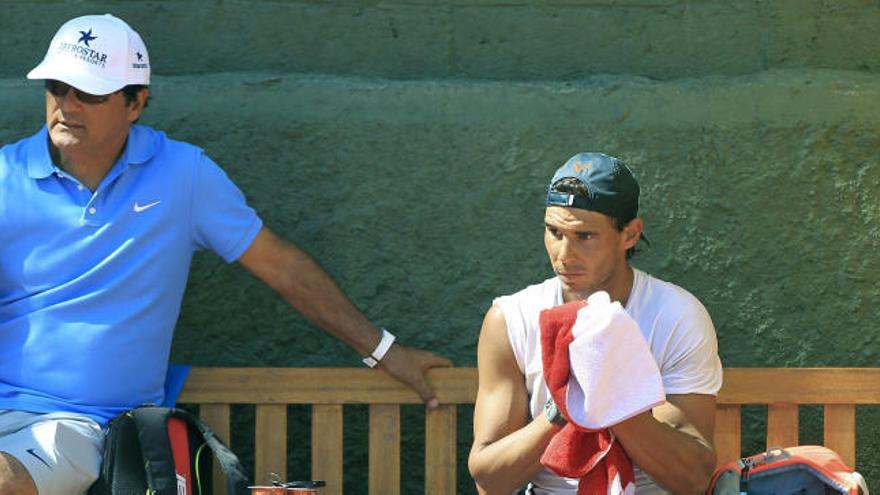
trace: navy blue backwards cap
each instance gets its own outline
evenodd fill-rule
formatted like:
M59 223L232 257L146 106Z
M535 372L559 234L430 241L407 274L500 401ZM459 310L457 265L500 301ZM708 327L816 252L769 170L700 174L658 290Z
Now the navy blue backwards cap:
M590 152L582 152L573 156L555 172L548 189L546 205L578 208L598 212L616 219L620 226L626 225L638 215L640 188L631 171L622 160L600 153ZM568 178L575 179L584 185L587 195L553 191L553 187L561 180Z

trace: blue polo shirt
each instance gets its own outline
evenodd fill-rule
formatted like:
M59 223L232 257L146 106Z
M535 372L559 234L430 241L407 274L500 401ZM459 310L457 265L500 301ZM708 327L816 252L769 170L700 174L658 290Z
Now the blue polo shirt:
M198 147L169 139L163 133L141 125L133 125L124 152L94 193L52 163L49 153L47 129L0 150L0 408L38 412L67 411L85 414L102 423L134 405L160 402L173 333L194 251L209 248L231 263L249 247L263 224L225 173Z

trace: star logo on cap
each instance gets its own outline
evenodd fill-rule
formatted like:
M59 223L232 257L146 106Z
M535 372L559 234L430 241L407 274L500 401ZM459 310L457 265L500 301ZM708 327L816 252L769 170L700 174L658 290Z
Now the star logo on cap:
M89 42L96 39L97 37L96 36L92 36L92 28L91 30L90 28L88 32L84 31L79 31L81 35L81 36L77 42L78 43L82 42L83 43L88 47L90 47Z
M143 56L140 52L136 52L136 54L138 61L142 61L143 60Z

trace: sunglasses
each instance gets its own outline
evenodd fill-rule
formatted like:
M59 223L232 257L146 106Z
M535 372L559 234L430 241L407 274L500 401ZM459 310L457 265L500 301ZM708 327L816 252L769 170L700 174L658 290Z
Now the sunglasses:
M63 97L68 94L68 91L72 89L77 99L83 103L91 105L96 104L100 104L108 101L112 93L107 95L95 95L84 92L65 83L55 80L45 80L45 89L51 94L56 97Z

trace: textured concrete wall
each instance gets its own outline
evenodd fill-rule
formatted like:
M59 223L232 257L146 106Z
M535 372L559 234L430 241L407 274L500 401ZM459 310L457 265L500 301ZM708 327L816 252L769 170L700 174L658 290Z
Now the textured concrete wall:
M545 278L550 273L541 242L542 195L552 171L576 150L601 150L627 159L643 186L643 208L650 242L633 264L686 287L703 300L716 322L722 358L727 366L878 366L876 307L880 214L878 34L880 7L868 2L696 2L646 0L619 4L585 1L551 2L1 2L0 27L0 143L34 132L43 118L40 86L23 80L62 21L77 14L112 11L128 19L145 37L155 64L154 98L142 121L203 147L229 172L270 226L314 254L370 317L396 331L402 342L434 349L463 366L473 366L480 321L492 298ZM197 256L174 347L174 360L202 365L327 366L357 365L357 356L305 322L245 272L207 253ZM859 469L880 480L878 410L859 409ZM348 463L365 466L363 427L353 425L366 411L357 409L345 419L355 434L346 439ZM763 422L749 409L744 427L751 435L746 450L762 450ZM821 442L821 412L809 408L801 414L808 441ZM307 412L294 407L291 442L308 441ZM419 466L418 433L404 433L404 452ZM469 413L460 416L462 462L470 440ZM347 493L363 493L363 473L348 472ZM290 477L308 478L308 458L293 460ZM417 429L422 411L405 407L405 424ZM463 461L459 473L463 494L472 491ZM419 480L418 469L404 477Z
M468 78L502 80L572 80L599 73L640 75L657 79L673 79L717 74L736 75L771 69L826 68L872 72L880 70L880 56L876 44L880 15L880 5L866 0L705 0L633 0L621 3L598 0L448 0L162 1L3 1L3 51L0 55L0 74L15 76L29 67L29 60L42 54L45 35L69 17L83 13L113 12L124 17L147 35L157 70L165 74L196 74L230 71L310 72L390 78Z

